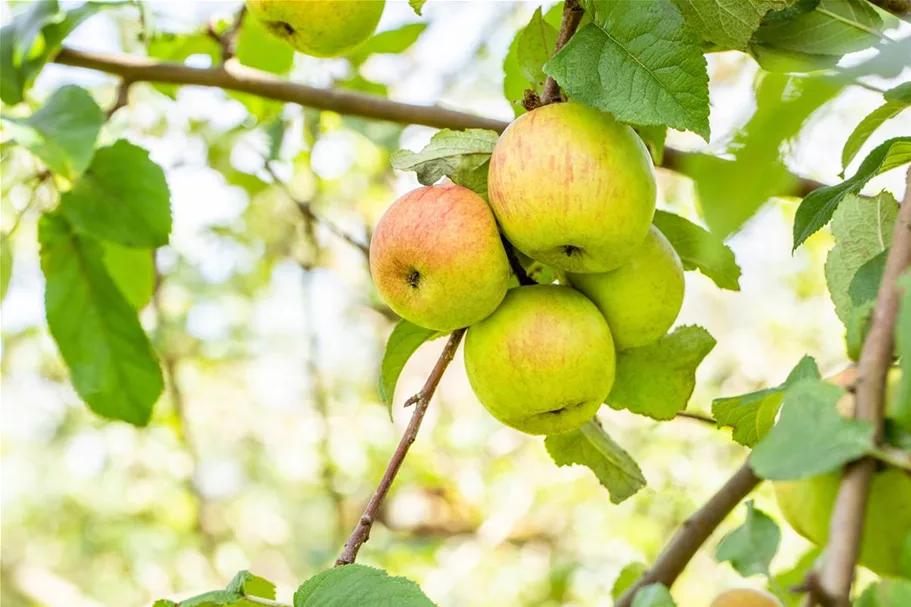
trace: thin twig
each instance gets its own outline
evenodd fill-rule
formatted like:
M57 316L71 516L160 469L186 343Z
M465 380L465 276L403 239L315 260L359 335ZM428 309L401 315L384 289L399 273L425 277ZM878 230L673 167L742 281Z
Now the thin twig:
M246 11L246 4L243 4L236 14L232 24L227 30L220 34L217 31L214 23L210 22L207 26L207 34L217 42L221 48L221 54L222 64L225 64L235 57L237 48L237 41L243 22Z
M637 591L644 586L655 583L661 583L668 587L672 585L699 549L728 514L760 483L761 479L755 475L746 461L711 499L680 526L674 536L651 567L639 579L635 584L626 590L616 603L614 607L630 607Z
M433 369L421 390L405 403L416 405L409 423L394 453L378 486L353 532L347 541L341 554L336 561L336 566L347 565L355 562L361 546L367 541L378 511L390 489L411 445L415 440L431 399L446 369L452 360L466 329L459 329L452 333Z
M911 264L911 170L909 168L905 194L894 230L892 245L889 251L872 318L870 330L864 343L858 365L856 403L856 418L875 424L874 441L877 446L883 439L883 422L886 381L894 350L894 331L901 295L896 282L901 275ZM820 577L820 585L823 595L832 597L839 607L849 605L854 573L862 539L864 516L871 481L877 464L875 458L867 456L846 466L830 522L830 533L825 566Z
M120 80L117 88L115 102L106 112L106 120L110 120L115 113L120 109L127 106L129 103L129 92L132 82L126 78Z
M129 78L132 82L152 82L213 87L242 92L273 100L292 103L320 110L329 110L341 114L401 123L453 129L482 128L502 132L508 126L507 122L443 108L395 102L383 97L339 89L318 88L291 82L259 70L235 64L221 68L195 68L182 64L163 62L141 57L82 51L64 47L54 59L54 63L100 71ZM661 166L669 170L688 173L687 162L694 154L666 148ZM803 196L823 185L815 180L795 177L787 188L773 194L780 196Z
M576 31L581 21L584 11L578 0L565 0L562 19L561 26L555 46L553 54L556 55L565 45L570 39ZM559 86L553 77L549 76L546 81L541 98L541 104L544 105L563 100L561 91Z
M872 449L870 455L880 461L890 466L904 470L911 473L911 453L900 449L883 445Z
M313 218L304 215L304 234L311 251L312 259L300 264L304 279L304 295L305 329L308 348L306 371L315 408L322 425L322 432L318 447L321 469L320 474L323 486L331 501L335 512L335 529L332 538L334 543L344 541L346 528L344 502L344 496L337 490L336 469L331 456L331 427L329 419L328 392L323 382L323 377L319 368L317 354L319 347L313 292L314 286L312 270L321 253L320 246L315 234Z
M689 419L700 422L717 427L717 421L710 416L701 413L685 411L681 411L676 414L676 417Z
M335 235L359 250L365 257L369 257L369 245L361 242L330 221L318 215L313 211L311 202L301 200L294 195L287 183L280 179L272 168L270 162L266 162L264 167L266 171L272 178L276 185L280 187L288 198L295 204L305 221L318 223L322 225Z

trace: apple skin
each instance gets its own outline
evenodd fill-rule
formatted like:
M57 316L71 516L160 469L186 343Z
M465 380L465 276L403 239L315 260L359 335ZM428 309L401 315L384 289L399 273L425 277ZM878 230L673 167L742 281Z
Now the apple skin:
M385 0L247 0L246 4L249 11L270 33L286 42L299 52L318 57L335 57L342 56L353 50L373 35L384 9Z
M683 266L675 250L659 230L652 226L643 244L631 260L619 268L607 273L589 274L566 273L570 284L590 298L604 315L610 327L617 352L646 345L661 338L673 324L682 306L685 286Z
M719 594L713 601L710 607L783 607L782 603L773 595L765 591L751 588L736 588L729 589Z
M512 274L495 220L486 202L472 190L456 185L422 187L405 194L393 203L378 222L370 247L370 270L379 294L392 310L410 322L436 331L450 331L471 325L490 315L504 298Z
M654 215L656 195L654 168L646 147L632 129L603 112L570 102L546 105L517 118L500 137L491 158L488 187L491 206L503 232L511 243L529 257L562 270L581 273L610 271L627 262L645 239Z
M510 289L500 306L491 316L467 329L464 356L468 379L478 399L493 417L508 426L529 434L546 435L566 432L580 427L592 418L611 390L615 371L615 354L609 326L592 302L570 287L554 285L536 285Z
M906 538L911 536L911 475L896 468L886 468L875 473L871 485L864 522L863 538L859 563L880 575L901 575L900 560ZM830 520L842 476L838 471L801 480L774 482L773 486L779 506L785 518L794 530L813 543L822 547L828 539Z

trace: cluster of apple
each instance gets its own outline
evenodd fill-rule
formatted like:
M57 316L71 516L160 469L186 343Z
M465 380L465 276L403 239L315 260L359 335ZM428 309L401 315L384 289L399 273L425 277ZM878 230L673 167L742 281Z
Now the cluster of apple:
M529 434L553 434L574 430L593 417L614 386L616 352L652 343L666 333L678 315L684 296L683 267L674 249L652 222L656 198L654 169L648 151L634 131L603 112L570 102L547 105L518 117L500 137L490 160L488 202L473 191L457 185L436 185L415 189L394 202L379 221L370 249L371 274L380 295L397 314L418 325L442 332L468 327L464 359L470 384L484 407L502 423ZM512 271L502 237L523 255L562 272L564 285L511 286Z

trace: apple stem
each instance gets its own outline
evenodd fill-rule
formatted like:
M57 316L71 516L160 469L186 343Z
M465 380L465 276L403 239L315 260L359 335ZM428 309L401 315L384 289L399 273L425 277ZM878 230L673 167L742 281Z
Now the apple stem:
M582 18L584 11L578 0L565 0L562 19L561 26L555 46L553 55L556 55L565 45L577 30ZM541 105L545 105L564 100L559 86L553 77L549 76L546 81L541 98Z
M466 330L462 328L452 333L434 367L421 390L406 401L405 406L415 405L411 419L385 471L381 480L351 535L347 541L341 554L335 563L336 567L354 563L362 545L367 541L378 511L390 489L411 445L415 440L431 399L437 388L446 369L452 360Z
M904 197L895 226L892 245L888 253L882 281L880 285L869 332L864 342L858 366L856 396L856 418L875 424L874 442L878 446L883 441L886 378L893 356L895 341L894 336L901 296L897 281L911 264L911 169L909 169ZM831 519L826 562L819 579L818 592L811 594L811 602L846 606L850 604L850 594L863 531L864 516L870 486L877 464L875 457L867 456L846 466Z

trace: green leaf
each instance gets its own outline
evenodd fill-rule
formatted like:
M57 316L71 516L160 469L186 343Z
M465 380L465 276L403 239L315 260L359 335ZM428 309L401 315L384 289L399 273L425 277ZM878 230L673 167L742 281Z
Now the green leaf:
M178 604L172 601L164 599L160 599L155 602L152 607L179 607Z
M393 30L384 31L376 34L355 50L346 56L353 66L359 66L370 56L376 54L396 54L404 52L413 45L427 28L427 23L410 23Z
M282 146L284 142L286 133L286 123L279 117L264 126L268 142L269 143L267 160L271 161L279 159Z
M743 577L759 574L770 575L770 564L778 550L781 538L781 532L775 521L762 511L755 508L753 499L746 502L747 513L745 522L722 538L717 548L715 557L718 562L730 562L733 568Z
M599 4L598 22L583 26L544 68L576 101L611 113L619 120L637 125L665 125L680 130L690 130L709 140L709 105L706 63L697 38L687 26L678 8L668 0L641 2L634 0L615 0Z
M898 286L903 292L899 310L895 336L897 351L902 354L900 365L902 369L902 373L892 401L893 408L892 415L895 421L911 432L911 272L907 272L898 280Z
M668 130L666 126L639 126L634 129L646 145L655 165L659 166L663 164L664 152L665 144Z
M660 583L654 583L643 587L636 592L632 602L632 607L677 607L667 587Z
M4 299L7 292L12 275L13 259L13 252L8 238L5 234L0 236L0 303Z
M380 605L386 605L398 607L434 607L434 603L429 600L415 583L405 578L389 576L385 571L357 564L352 564L325 571L309 579L300 586L294 596L293 607L376 607Z
M859 360L863 344L869 331L873 312L876 302L871 300L852 307L849 320L846 326L845 340L846 342L846 352L849 358L855 362Z
M865 49L879 42L882 36L879 30L883 25L882 20L873 8L863 0L821 0L817 8L811 12L799 15L794 18L766 24L757 29L753 41L773 48L817 55L840 55Z
M57 0L46 0L30 3L25 11L17 16L13 22L15 26L16 33L13 44L14 48L13 57L15 66L21 65L30 54L41 33L44 26L60 18L60 10Z
M813 547L802 555L796 564L791 568L783 572L777 573L774 577L773 587L783 588L787 589L803 583L808 572L814 569L817 561L822 553L821 549L817 547ZM783 601L786 607L799 607L804 599L804 595L796 593L787 592L779 595L779 599Z
M432 185L446 175L455 183L473 190L487 199L487 177L490 158L499 135L494 131L482 129L468 129L464 131L456 131L445 129L435 134L427 145L418 154L407 150L400 150L393 153L390 159L392 166L401 171L416 171L419 182L425 185Z
M595 421L589 421L579 429L564 433L548 436L543 443L554 462L559 466L583 465L589 468L608 491L612 503L618 504L630 497L647 484L639 467L629 454L613 441L600 425Z
M254 607L249 602L244 600L244 596L238 592L225 590L218 590L209 592L196 596L190 598L180 602L177 607L225 607L229 606L238 607Z
M294 51L290 45L276 37L269 34L256 18L248 11L244 15L243 22L238 34L236 44L236 57L240 63L249 67L280 75L288 74L293 64L294 58Z
M886 103L872 112L863 119L849 136L842 151L842 166L845 170L868 138L886 121L896 116L911 105L911 81L889 90L885 94Z
M411 7L418 16L422 16L422 7L426 4L427 0L408 0L408 2Z
M855 603L855 607L906 607L911 604L911 581L895 578L893 579L882 579L867 587L860 596Z
M33 2L31 6L33 11L46 11L54 13L49 19L40 18L42 45L35 45L37 39L28 34L22 36L21 20L26 14L20 14L11 23L0 30L0 97L4 103L12 105L22 102L24 95L44 66L57 52L65 38L82 22L102 9L114 5L123 5L116 2L88 2L76 8L63 13L58 12L56 1L49 0L44 2ZM25 54L16 57L16 45L22 48L29 47ZM32 44L26 42L26 38L32 38Z
M385 96L388 94L388 86L384 84L368 80L358 73L351 77L343 80L336 81L335 86L342 88L366 93L374 95Z
M652 344L618 353L616 364L616 379L612 390L606 401L613 409L623 409L660 420L670 419L685 409L695 386L695 373L698 366L708 353L714 348L716 341L704 328L696 326L681 326Z
M685 172L694 178L703 216L710 230L722 239L735 232L772 196L788 190L794 179L781 159L783 144L797 135L808 118L840 91L840 84L828 80L785 76L777 74L763 74L756 91L756 109L749 121L735 137L729 148L736 160L732 161L713 156L699 155L692 156L684 168Z
M763 25L782 23L793 20L799 16L809 13L816 9L820 5L820 0L799 0L795 2L786 2L781 4L789 4L789 6L775 10L770 11L763 17L762 22Z
M835 210L844 198L851 194L857 194L873 177L911 161L911 137L896 137L885 142L871 151L861 164L854 176L836 185L818 188L805 197L797 209L794 226L794 251L810 236L827 224L832 217Z
M390 408L390 416L397 381L406 363L418 348L437 334L434 330L424 328L404 320L400 320L394 328L387 342L385 351L381 366L381 373L378 383L378 389L380 397Z
M875 300L877 296L884 272L889 249L886 249L867 261L858 269L851 281L849 288L849 295L853 306L856 307Z
M228 585L226 590L236 592L246 596L252 596L274 600L276 595L275 591L276 589L275 584L263 578L250 573L249 571L243 570L238 572Z
M162 169L150 159L147 151L124 140L119 140L112 145L98 149L89 168L81 178L75 182L73 188L61 196L61 211L78 229L98 238L137 248L154 248L168 243L171 226L170 193Z
M847 327L849 323L853 307L850 294L850 284L858 270L867 262L891 246L893 229L898 213L898 205L894 198L886 191L871 199L865 199L849 194L833 215L831 230L835 240L835 246L829 251L825 265L825 274L828 288L838 316Z
M550 58L556 43L557 29L545 21L540 7L538 6L529 23L518 35L516 49L519 69L523 77L536 88L543 86L547 78L543 70L543 66Z
M523 74L519 61L518 53L519 41L525 34L526 28L522 28L516 34L504 59L503 68L504 73L503 90L505 97L513 109L517 117L526 111L521 103L524 98L525 89L531 89L540 94L543 90L543 84L528 80ZM544 23L555 30L560 27L562 16L562 3L558 3L549 10L544 16Z
M154 260L154 251L150 249L141 249L125 247L109 241L102 241L103 252L102 261L106 270L117 287L133 308L140 310L150 301L155 289L156 278Z
M27 118L3 117L3 123L16 141L37 156L50 170L69 180L75 179L87 169L92 159L95 141L104 121L103 112L88 92L81 87L69 85L57 89L42 107Z
M46 279L45 300L48 327L70 372L73 385L80 397L99 415L141 426L148 423L154 405L163 389L162 374L148 339L140 324L135 310L122 295L103 267L101 245L92 239L76 234L66 219L56 213L43 215L39 223L39 234L41 266Z
M743 50L758 27L763 17L770 9L783 7L789 3L778 0L744 0L736 2L728 2L724 0L675 0L683 13L689 26L704 39L724 49L736 49Z
M735 442L745 446L752 447L767 434L774 424L775 418L781 406L782 400L787 389L799 381L807 379L820 379L821 375L814 359L805 355L780 386L737 396L714 399L712 405L712 413L719 427L729 426L733 428L732 436Z
M748 52L756 61L763 70L774 73L793 74L805 74L835 67L841 59L841 55L827 55L804 53L779 49L756 43L751 43Z
M646 564L639 562L633 562L628 564L623 568L615 581L611 591L611 598L615 601L645 573L648 569Z
M733 252L721 239L697 225L677 215L657 209L653 222L669 241L680 256L685 270L698 270L714 281L718 287L735 291L740 291L739 280L742 271L737 264Z
M808 379L796 383L788 388L783 401L779 421L753 449L750 464L758 476L770 480L793 480L806 478L835 470L867 453L871 449L874 427L870 422L844 418L837 412L836 403L845 392L840 387L817 380Z

